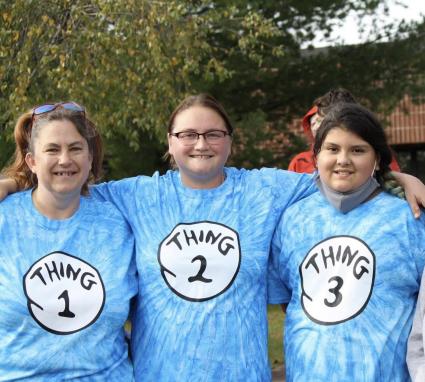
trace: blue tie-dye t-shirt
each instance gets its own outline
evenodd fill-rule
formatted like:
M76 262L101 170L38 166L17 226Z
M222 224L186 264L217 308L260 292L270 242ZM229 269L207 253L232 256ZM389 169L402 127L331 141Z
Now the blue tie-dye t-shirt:
M342 214L329 204L320 193L316 193L290 207L282 217L273 239L269 278L269 303L288 303L285 324L285 358L287 382L297 381L350 382L385 382L410 381L406 364L406 347L425 258L425 231L424 218L415 220L406 202L383 192L346 214Z
M141 177L108 183L95 187L97 192L115 203L128 220L135 234L137 267L139 275L139 291L137 311L133 321L132 346L137 381L269 381L271 377L267 351L266 273L272 234L283 209L299 198L314 191L315 187L311 177L273 169L247 171L227 168L225 183L214 189L191 189L183 186L178 172L170 171L165 176Z
M119 382L134 380L132 366L129 360L123 327L129 313L129 301L137 292L137 286L134 257L134 241L130 229L120 213L112 204L87 197L81 197L79 207L72 217L62 220L51 220L42 215L33 207L30 190L12 195L0 204L0 381L22 380L34 382L73 380L92 382L108 381Z

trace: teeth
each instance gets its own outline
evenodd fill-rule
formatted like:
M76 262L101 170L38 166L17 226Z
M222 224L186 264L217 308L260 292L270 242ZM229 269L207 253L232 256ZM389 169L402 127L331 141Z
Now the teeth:
M56 173L55 174L55 175L60 176L72 176L73 174L73 172L58 172Z

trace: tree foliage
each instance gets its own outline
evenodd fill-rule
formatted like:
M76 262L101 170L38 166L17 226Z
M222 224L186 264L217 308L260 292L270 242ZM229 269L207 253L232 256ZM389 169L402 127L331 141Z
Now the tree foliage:
M423 37L423 24L382 30L375 40L380 41L386 33L393 33L390 45L366 44L360 47L341 47L328 49L324 55L302 50L319 30L325 35L350 12L373 13L379 5L386 4L387 0L302 0L225 0L166 0L162 1L146 0L0 0L0 166L10 154L10 137L14 122L21 112L34 105L57 100L74 100L85 105L106 139L109 152L109 161L115 175L122 176L133 172L128 163L140 163L140 172L147 172L160 165L155 155L164 149L166 122L171 111L186 94L208 90L226 105L241 132L234 163L250 165L273 164L286 159L259 152L267 149L261 142L275 132L284 130L285 123L304 111L314 98L335 85L346 86L365 99L378 102L396 97L407 89L414 90L414 81L404 81L421 68L423 59L414 54L413 46ZM264 157L263 161L245 160L257 156ZM263 137L256 133L268 131ZM422 92L422 88L416 86L416 92Z

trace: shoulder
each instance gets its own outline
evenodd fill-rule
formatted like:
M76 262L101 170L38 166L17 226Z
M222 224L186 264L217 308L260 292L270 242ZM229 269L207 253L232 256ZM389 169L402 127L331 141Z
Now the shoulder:
M226 175L232 177L241 181L250 182L254 182L268 184L276 184L277 178L282 177L290 179L300 179L301 175L293 172L276 168L270 168L266 167L258 169L239 169L231 167L226 168Z
M27 203L28 200L30 200L32 190L27 190L23 191L17 192L8 196L7 198L0 202L0 213L5 213L12 210L12 211L15 215L16 211L16 208L22 208L23 205Z
M400 198L390 194L384 191L380 192L375 198L375 204L372 204L372 208L380 210L382 218L387 214L397 214L401 216L405 216L406 218L415 220L408 203L405 199Z

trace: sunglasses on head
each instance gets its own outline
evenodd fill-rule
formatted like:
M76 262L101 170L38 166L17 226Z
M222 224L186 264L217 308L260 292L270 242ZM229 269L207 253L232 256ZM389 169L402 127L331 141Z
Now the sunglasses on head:
M66 102L62 102L51 104L46 104L38 106L33 109L31 121L31 127L32 127L34 119L34 117L43 114L51 112L58 108L63 108L63 109L72 111L77 112L85 113L85 109L81 106L74 102L70 101Z

